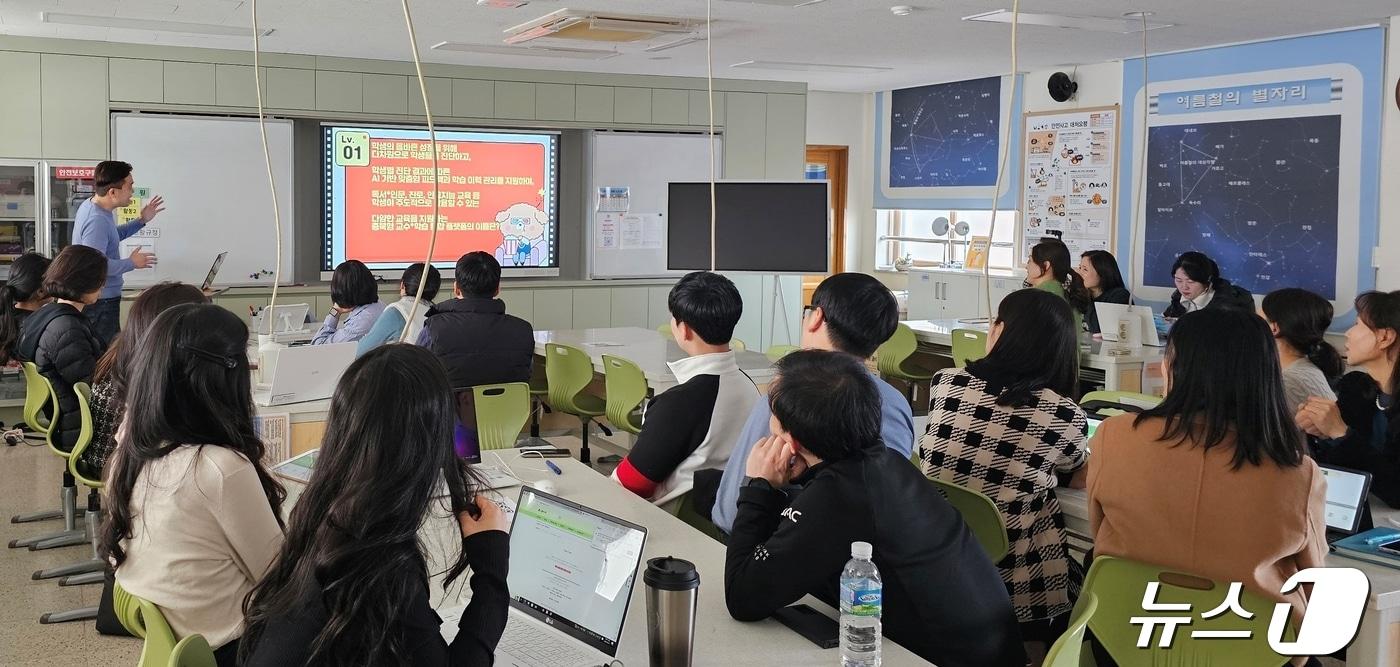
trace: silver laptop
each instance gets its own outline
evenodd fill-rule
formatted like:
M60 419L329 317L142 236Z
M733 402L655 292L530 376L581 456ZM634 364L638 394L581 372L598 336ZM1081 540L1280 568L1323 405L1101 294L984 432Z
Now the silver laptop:
M495 652L496 664L514 667L593 667L609 664L617 654L621 634L640 565L647 529L526 486L521 491L510 532L508 588L513 598L506 628ZM442 635L450 642L456 634L460 610L443 613Z
M211 267L201 287L201 291L209 291L213 284L228 253L229 252L225 251L218 254Z
M1152 308L1144 305L1133 305L1106 303L1094 303L1101 330L1101 336L1104 341L1118 342L1118 322L1125 318L1137 318L1142 332L1142 345L1160 347L1166 344L1159 336Z
M271 406L321 400L330 398L342 374L355 359L358 343L342 343L312 346L288 347L277 351L275 364L271 369L271 381L265 385L259 385L254 393L254 403L264 406Z
M258 334L273 334L279 337L284 334L293 333L299 333L307 330L306 321L307 316L310 311L310 304L306 303L298 304L281 304L274 306L271 310L264 308L257 316L258 320L253 333Z

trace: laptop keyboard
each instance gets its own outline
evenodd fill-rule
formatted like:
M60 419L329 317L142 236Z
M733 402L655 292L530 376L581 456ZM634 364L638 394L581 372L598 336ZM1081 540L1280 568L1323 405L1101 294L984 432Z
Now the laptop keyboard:
M583 665L598 664L603 656L591 650L585 650L573 639L512 614L509 618L505 630L497 648L497 652L506 654L520 662L541 667L554 667L562 665Z

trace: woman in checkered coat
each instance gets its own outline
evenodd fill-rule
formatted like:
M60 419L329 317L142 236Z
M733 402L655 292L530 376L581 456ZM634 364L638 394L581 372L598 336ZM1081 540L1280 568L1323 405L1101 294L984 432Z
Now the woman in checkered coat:
M1068 554L1060 506L1054 494L1058 474L1074 473L1080 481L1087 459L1085 414L1071 398L1077 386L1078 353L1073 314L1065 300L1042 290L1027 289L1009 294L1001 303L988 338L988 356L963 368L940 371L933 379L928 427L917 452L925 475L978 491L994 500L1006 521L1011 552L997 565L1013 601L1024 641L1052 643L1067 620L1083 580L1082 566Z

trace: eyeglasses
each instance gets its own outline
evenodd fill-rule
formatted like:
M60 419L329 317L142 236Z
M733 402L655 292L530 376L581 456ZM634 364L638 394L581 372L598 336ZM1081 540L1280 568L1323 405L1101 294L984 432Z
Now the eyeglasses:
M817 310L820 306L811 305L807 305L803 307L802 314L804 320L808 314Z

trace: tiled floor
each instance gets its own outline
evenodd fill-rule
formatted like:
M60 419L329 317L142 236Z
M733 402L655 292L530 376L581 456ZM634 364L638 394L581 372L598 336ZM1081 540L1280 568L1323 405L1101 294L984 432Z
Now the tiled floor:
M0 633L0 666L84 666L135 665L139 657L142 642L129 638L104 637L96 633L92 621L42 625L37 622L42 613L96 605L101 585L59 587L55 580L35 581L30 578L35 570L74 563L90 556L89 546L77 546L37 552L0 547ZM21 524L10 523L9 516L58 507L61 472L59 461L47 448L20 445L13 447L0 446L0 523L0 543L7 545L11 540L60 530L63 523L59 520ZM84 507L85 489L80 489L79 509Z

